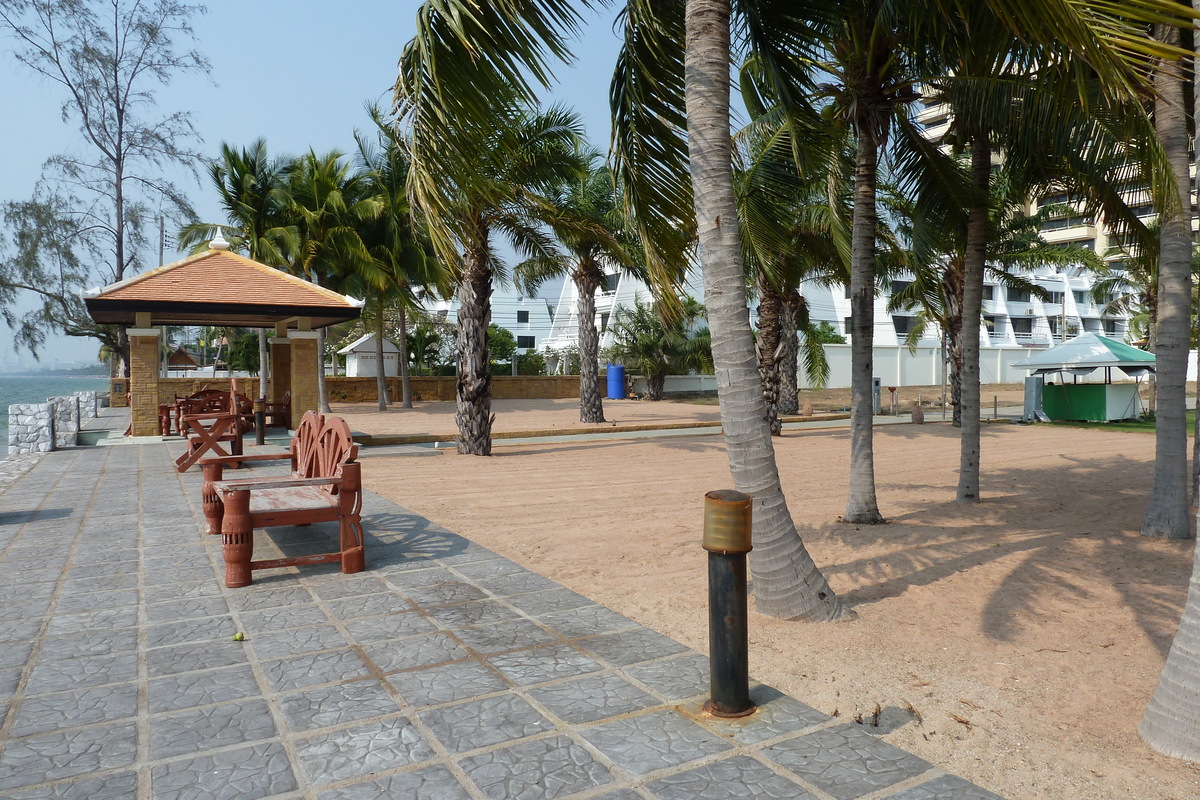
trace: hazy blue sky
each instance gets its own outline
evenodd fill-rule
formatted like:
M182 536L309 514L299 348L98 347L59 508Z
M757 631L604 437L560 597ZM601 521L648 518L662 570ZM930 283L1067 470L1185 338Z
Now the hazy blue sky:
M352 150L354 129L370 125L363 110L367 101L390 105L390 90L402 46L414 35L417 0L355 0L337 6L315 0L217 0L208 5L208 13L195 19L196 45L213 65L210 79L194 76L178 79L157 93L162 111L189 110L203 142L201 151L212 156L223 141L241 147L262 136L273 154L297 154L305 151ZM0 128L0 201L29 198L46 159L56 153L81 149L76 125L60 120L61 95L56 85L33 74L13 59L13 40L0 38L0 104L5 122ZM593 144L606 149L609 135L607 91L619 43L612 29L613 11L591 18L575 51L579 59L574 66L555 69L561 85L553 98L575 108L582 116ZM95 341L58 338L42 354L42 361L93 358L97 348ZM197 214L205 221L221 221L215 194L205 181L195 185L188 180ZM0 325L0 360L11 352L7 328Z

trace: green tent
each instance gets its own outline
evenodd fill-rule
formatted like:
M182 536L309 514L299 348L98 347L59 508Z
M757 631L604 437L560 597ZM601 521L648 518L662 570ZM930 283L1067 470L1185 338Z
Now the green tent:
M1026 368L1031 374L1046 376L1057 374L1061 376L1059 383L1048 382L1042 391L1043 410L1050 419L1100 421L1139 417L1141 409L1136 382L1112 383L1112 369L1116 368L1135 379L1154 373L1155 355L1124 343L1093 333L1087 333L1012 365ZM1098 370L1103 370L1103 381L1079 383L1080 379L1094 374ZM1066 375L1071 375L1071 382L1066 382Z

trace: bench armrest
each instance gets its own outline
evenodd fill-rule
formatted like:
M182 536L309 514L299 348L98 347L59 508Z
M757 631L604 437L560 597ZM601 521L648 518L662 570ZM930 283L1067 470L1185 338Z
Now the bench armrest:
M340 485L342 481L341 476L330 476L328 477L304 478L253 478L214 482L212 487L217 491L222 493L238 491L252 491L260 489L286 488L307 486Z
M260 454L204 457L199 462L202 466L206 464L238 464L244 462L251 462L290 459L291 455L290 450L280 453Z

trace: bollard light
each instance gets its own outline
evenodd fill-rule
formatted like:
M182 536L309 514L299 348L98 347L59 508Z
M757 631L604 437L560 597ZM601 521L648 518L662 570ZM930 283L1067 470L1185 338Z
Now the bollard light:
M265 441L265 410L266 396L257 398L253 402L253 408L255 431L255 443L259 446L264 445Z
M708 552L710 646L710 698L704 705L704 710L718 717L735 718L752 714L756 707L749 696L747 582L746 557L751 548L752 497L734 490L719 490L705 494L704 531L702 545Z

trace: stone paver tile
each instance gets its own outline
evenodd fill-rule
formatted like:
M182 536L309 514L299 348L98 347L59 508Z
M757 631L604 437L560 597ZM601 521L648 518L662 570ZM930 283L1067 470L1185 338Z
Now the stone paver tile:
M43 569L25 570L20 573L20 579L19 583L34 583L47 582L56 583L62 576L62 569L58 567ZM15 577L8 580L16 582L17 580ZM4 585L13 585L11 582ZM136 585L136 579L132 582Z
M155 677L243 664L248 660L245 643L225 641L178 645L149 650L147 657L149 676Z
M146 607L148 621L153 624L186 620L207 617L228 615L229 611L228 605L223 598L217 596L207 597L189 598L178 600L151 604Z
M133 574L92 578L66 579L62 584L61 591L64 596L77 593L90 593L100 591L109 591L123 589L135 589L138 584L137 576Z
M406 598L399 594L388 591L371 594L337 599L326 602L329 612L341 620L350 620L359 618L412 610L413 606Z
M400 708L384 686L374 678L277 696L277 700L291 730L300 732L355 722L361 720L398 713Z
M742 744L750 745L785 734L799 731L808 727L829 722L830 717L793 698L783 694L774 688L760 684L751 688L750 696L757 706L757 711L752 715L736 719L723 720L715 717L707 718L706 723L710 728Z
M401 612L352 620L344 623L354 640L360 643L367 643L390 639L396 639L436 631L436 625L429 619L414 611Z
M480 600L486 597L486 593L473 584L459 581L449 581L441 583L405 590L405 594L418 606L429 608L445 605L470 601Z
M241 703L232 703L202 707L168 715L153 715L150 720L151 753L153 758L159 759L274 737L277 733L266 703L260 699Z
M0 622L0 643L13 641L26 642L37 636L42 627L43 620L39 617L30 619L14 620Z
M14 621L39 617L46 614L52 601L48 597L39 599L5 603L0 608L0 621Z
M97 656L125 652L131 652L137 649L138 633L137 629L120 629L120 630L73 634L55 637L46 637L39 652L39 663L46 663L88 656Z
M558 631L567 638L582 637L625 630L638 627L638 623L604 606L593 605L546 615L539 617L540 622Z
M821 730L771 746L763 751L763 755L789 769L840 800L850 800L918 775L930 769L931 765L850 725Z
M148 626L146 630L146 644L150 648L189 643L208 642L216 640L227 640L237 631L231 617L222 616L172 622Z
M115 725L99 725L9 741L0 757L0 787L5 789L126 766L133 762L137 752L137 732L134 723Z
M67 661L42 664L33 669L25 690L28 696L50 693L105 684L131 681L137 679L137 664L135 653L120 654L88 657Z
M904 790L889 797L889 800L1004 800L1000 796L952 775L945 775L914 787Z
M137 774L132 772L122 772L100 778L91 778L79 780L69 780L34 789L20 790L9 792L4 795L5 800L128 800L137 796Z
M33 645L32 641L14 642L0 648L0 669L25 666L30 656Z
M0 671L0 703L6 701L11 694L14 693L19 683L22 673L21 669L12 669Z
M491 594L501 597L507 597L552 589L561 588L558 583L532 572L480 577L475 579L476 584Z
M555 725L523 699L513 694L505 694L456 705L419 712L419 717L450 752L460 753L479 748L527 737L553 729Z
M78 690L27 698L20 706L12 732L13 736L27 736L102 722L111 722L135 716L137 712L137 686L133 682L110 686Z
M423 800L470 800L471 796L448 769L440 765L384 777L331 790L318 794L318 800L381 800L385 798L411 798Z
M520 686L527 686L551 680L579 675L603 669L603 665L569 645L561 644L490 657L486 659L511 681Z
M113 609L102 609L53 617L47 628L47 635L59 635L109 629L135 627L138 623L138 613L136 607Z
M530 696L568 724L583 724L660 705L658 700L616 674L586 676L580 679L530 690Z
M624 671L632 677L642 682L669 701L677 702L710 692L710 670L708 658L695 653L687 653L677 657L629 668Z
M263 665L263 669L272 686L278 691L303 688L331 682L367 677L371 673L358 654L349 649L325 652L268 662Z
M82 578L108 576L126 574L136 574L138 568L135 563L121 562L95 562L84 560L75 562L67 575L71 578Z
M657 780L646 787L660 800L733 800L742 798L752 800L814 800L814 796L792 781L771 771L767 766L747 756L736 756Z
M631 789L623 789L603 794L594 800L643 800L644 796Z
M137 591L132 588L123 590L92 592L83 594L65 595L58 602L55 607L55 614L68 614L85 611L114 608L124 608L136 606L138 599Z
M642 628L634 630L609 634L581 640L578 644L600 657L617 666L626 666L688 651L686 646L653 630Z
M260 585L242 588L230 593L232 606L239 611L252 611L311 603L313 599L312 595L303 585L294 582L281 586L264 586Z
M296 750L304 771L314 783L323 784L369 774L423 761L432 757L434 753L410 720L403 716L336 731L296 741Z
M344 648L347 644L344 638L333 625L327 624L309 627L295 628L269 633L256 634L248 638L260 660L267 660L290 657L318 651Z
M714 755L730 749L731 745L675 711L663 709L640 716L608 722L579 731L580 735L623 769L636 774L645 774L659 769L682 765L699 758Z
M417 670L397 673L388 677L388 682L398 691L405 701L415 708L421 708L468 699L509 689L509 684L481 663L473 660L466 660Z
M469 647L481 654L491 654L560 641L558 637L528 620L514 620L514 621L456 631L456 635Z
M298 786L287 755L282 746L277 741L156 766L152 772L152 797L156 800L252 800L295 790Z
M460 763L469 778L492 800L549 800L610 783L613 778L606 768L594 759L586 749L565 736L557 736L495 750L463 759Z
M429 666L440 663L456 661L466 658L469 654L449 635L442 633L432 633L403 639L378 642L362 645L364 652L378 667L381 671L386 673Z
M358 575L335 580L315 581L310 584L311 591L326 602L341 598L380 593L390 593L389 587L379 578L367 575Z
M329 623L329 618L317 604L306 603L298 605L267 609L260 611L242 611L239 616L246 636L270 633L298 627Z
M384 570L384 580L393 587L402 591L419 587L429 586L441 583L456 581L461 579L447 568L435 566L431 568L427 567L418 569Z
M179 675L172 675L150 681L148 687L149 709L152 714L161 713L234 700L242 700L260 695L260 690L252 669L247 665L231 667Z
M451 629L458 629L480 625L488 625L520 617L519 613L501 602L488 600L470 602L454 605L435 607L428 609L429 615L441 624Z
M184 582L180 581L167 582L160 585L148 585L145 591L145 602L154 603L194 598L221 596L221 589L217 579L213 577L208 579Z
M192 582L199 583L216 580L213 570L210 566L195 566L193 567L177 567L170 570L150 571L145 572L144 582L149 590L164 586L169 586L177 582Z
M594 601L568 589L557 587L548 590L505 598L506 602L521 611L532 616L561 612L593 605Z
M528 569L514 562L491 553L479 552L473 558L466 555L458 559L442 559L443 563L452 563L456 571L472 580L500 575L529 573Z
M5 603L48 598L53 594L56 588L55 582L24 583L16 585L6 585L0 586L0 601ZM6 560L6 567L11 568Z

